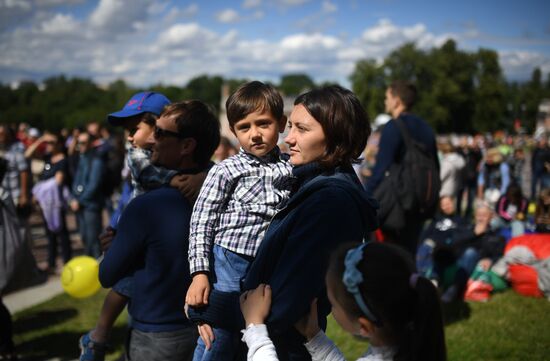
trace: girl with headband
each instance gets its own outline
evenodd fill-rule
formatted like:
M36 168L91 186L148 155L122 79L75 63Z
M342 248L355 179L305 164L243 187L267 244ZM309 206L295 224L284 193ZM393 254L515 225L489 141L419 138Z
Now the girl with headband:
M404 251L392 245L371 242L360 244L347 244L338 249L332 257L325 279L334 319L346 331L356 336L368 339L370 346L359 361L390 360L412 360L435 361L447 359L441 311L437 291L430 281L414 273L414 265ZM262 285L241 295L241 307L247 326L242 339L248 344L248 360L277 360L277 354L269 338L267 330L263 322L270 312L271 288L267 285ZM296 323L295 327L307 340L305 345L313 360L344 360L344 357L334 344L319 327L318 322L316 301L314 300L308 316Z

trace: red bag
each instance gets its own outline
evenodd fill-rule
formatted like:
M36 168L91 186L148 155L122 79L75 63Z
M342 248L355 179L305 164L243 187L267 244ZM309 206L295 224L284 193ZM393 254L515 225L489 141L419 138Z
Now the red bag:
M465 301L472 301L485 302L489 300L493 287L492 285L488 283L481 280L475 280L469 279L467 285L466 291L464 297Z
M513 289L518 293L525 296L536 297L543 297L543 294L540 290L538 286L538 276L536 271L532 266L517 264L509 265L508 270L509 272L508 277L511 283Z

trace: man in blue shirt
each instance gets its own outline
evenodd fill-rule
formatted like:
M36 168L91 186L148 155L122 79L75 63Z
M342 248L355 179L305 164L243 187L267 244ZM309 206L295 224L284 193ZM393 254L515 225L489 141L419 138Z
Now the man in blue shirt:
M129 312L132 318L132 331L127 352L130 360L191 360L198 335L195 326L187 320L183 312L186 293L191 280L187 258L190 216L192 212L192 205L177 189L166 186L148 192L137 197L127 206L118 223L118 231L100 266L100 281L104 287L110 287L122 278L134 274L134 287L129 304ZM188 101L173 104L166 108L157 121L154 133L149 139L153 151L151 159L154 165L188 174L197 173L207 168L210 159L219 142L219 122L206 105L199 101Z
M394 163L401 163L404 157L406 149L403 137L396 123L396 119L401 119L411 138L426 145L426 148L433 152L433 156L437 161L437 150L434 132L424 120L417 116L409 113L416 100L416 88L412 84L402 81L395 81L386 89L385 107L387 112L393 117L384 127L379 142L379 148L373 173L365 186L368 193L372 195L384 179L386 173ZM415 254L418 240L425 219L411 214L406 216L404 228L397 230L385 229L382 223L381 228L387 240L401 245L411 253Z

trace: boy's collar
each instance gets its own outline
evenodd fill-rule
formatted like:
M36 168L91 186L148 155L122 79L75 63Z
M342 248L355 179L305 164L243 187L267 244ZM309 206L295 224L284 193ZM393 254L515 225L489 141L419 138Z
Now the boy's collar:
M270 163L276 162L280 160L281 152L278 146L276 145L273 149L264 156L262 157L258 157L248 152L242 147L240 147L239 155L240 154L241 154L247 159L253 162Z

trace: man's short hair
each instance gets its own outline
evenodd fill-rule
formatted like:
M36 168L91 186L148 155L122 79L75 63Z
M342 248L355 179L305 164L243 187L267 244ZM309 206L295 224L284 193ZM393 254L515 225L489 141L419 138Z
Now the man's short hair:
M209 106L199 100L190 100L170 104L166 107L161 116L174 118L179 133L187 137L196 139L197 144L193 156L194 161L200 166L206 166L211 158L220 141L220 129L219 120Z
M333 85L309 91L301 95L295 100L294 105L303 105L315 120L321 124L325 136L326 148L325 154L319 162L328 168L340 165L345 165L358 161L357 159L363 152L371 132L371 128L368 115L353 92L338 85Z
M252 81L242 85L234 92L230 95L226 102L226 110L229 123L231 130L237 122L243 119L250 114L257 111L262 112L269 111L274 118L278 120L282 118L284 109L283 99L280 94L272 85L263 83L259 81Z
M393 96L398 97L401 101L407 110L411 110L416 103L417 93L417 89L412 83L400 80L396 80L390 84L389 88Z

